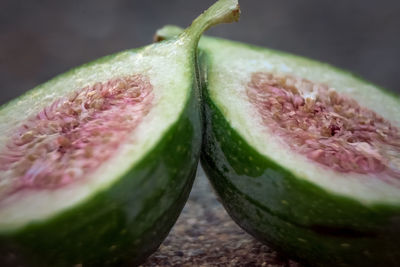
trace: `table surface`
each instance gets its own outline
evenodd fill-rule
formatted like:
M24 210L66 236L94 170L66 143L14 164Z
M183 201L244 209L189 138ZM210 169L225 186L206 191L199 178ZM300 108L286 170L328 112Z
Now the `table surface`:
M278 253L269 247L256 240L235 224L226 212L213 191L203 171L200 169L197 176L190 196L177 222L167 238L156 252L146 260L142 267L153 266L238 266L301 267L299 263L293 261Z

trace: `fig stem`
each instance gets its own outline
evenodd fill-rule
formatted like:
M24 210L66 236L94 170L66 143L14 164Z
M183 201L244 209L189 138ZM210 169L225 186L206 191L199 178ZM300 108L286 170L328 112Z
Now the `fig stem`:
M186 38L192 42L194 42L197 44L203 32L215 25L223 23L229 23L234 22L239 20L240 14L240 8L237 0L219 0L210 7L193 21L191 25L180 34L179 39Z

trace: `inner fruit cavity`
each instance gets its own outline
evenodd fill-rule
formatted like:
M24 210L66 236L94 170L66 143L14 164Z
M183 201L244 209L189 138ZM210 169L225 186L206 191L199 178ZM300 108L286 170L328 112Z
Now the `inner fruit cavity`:
M282 137L285 142L294 150L305 155L310 159L340 172L352 172L364 174L375 174L384 172L387 176L400 179L400 131L389 122L368 108L362 107L354 99L338 93L333 89L323 84L319 84L303 79L288 76L284 76L267 73L259 72L252 75L246 91L248 97L262 119L263 124L275 134Z
M10 138L4 150L0 152L0 195L25 188L46 189L56 188L83 178L98 168L101 164L109 159L140 123L151 108L154 96L152 86L148 78L142 75L133 75L125 77L112 79L106 82L94 84L74 92L70 95L57 100L34 116L27 119L15 132Z

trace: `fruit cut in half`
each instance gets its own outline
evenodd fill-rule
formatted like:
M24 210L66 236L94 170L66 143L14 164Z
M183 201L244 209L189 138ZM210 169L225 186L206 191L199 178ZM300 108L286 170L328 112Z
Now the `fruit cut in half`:
M231 217L243 228L256 237L293 257L310 265L323 266L397 266L400 261L400 101L398 96L387 92L342 70L312 60L267 49L215 38L204 37L199 41L201 80L203 89L205 130L201 158L202 165ZM158 39L167 39L180 31L177 27L167 26L157 32Z
M165 237L176 220L189 194L196 170L201 144L201 124L194 59L198 40L203 31L215 24L234 21L238 18L238 5L236 0L220 0L195 20L191 26L175 39L137 49L126 51L105 57L67 72L33 89L0 108L0 266L72 266L80 263L85 266L118 265L125 263L137 264L156 249Z

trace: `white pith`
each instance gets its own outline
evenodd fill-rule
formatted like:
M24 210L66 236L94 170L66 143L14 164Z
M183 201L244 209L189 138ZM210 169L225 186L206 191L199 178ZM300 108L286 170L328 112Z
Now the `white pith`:
M331 192L357 199L361 202L367 204L382 203L400 205L400 182L395 180L390 183L369 175L353 173L340 173L327 168L322 165L317 164L301 154L294 153L282 139L267 132L256 110L249 101L245 91L253 73L258 72L269 72L279 74L287 74L307 79L313 82L325 84L342 94L353 98L362 106L371 109L389 121L396 127L400 127L400 99L383 93L377 88L329 66L309 60L267 50L250 49L246 46L209 38L204 38L200 43L200 47L205 50L210 57L212 71L207 73L209 93L213 101L222 112L231 126L235 130L253 147L259 152L281 165L300 178L311 182Z
M42 220L50 217L85 200L97 192L110 186L153 148L167 130L179 117L189 96L189 91L192 81L190 54L185 43L176 41L154 45L138 51L129 51L123 52L109 59L73 70L38 87L34 90L3 107L0 111L0 151L3 150L13 131L30 116L35 115L45 107L64 95L99 82L104 82L116 77L121 77L138 73L148 76L153 87L154 96L153 107L125 143L120 147L115 155L98 169L85 178L55 190L22 190L0 201L0 231L11 231L33 221Z

